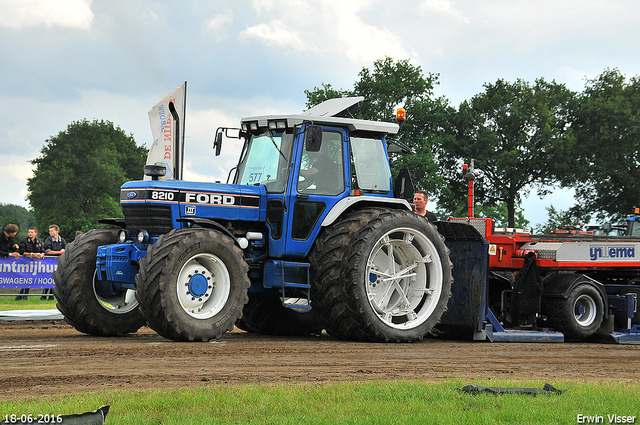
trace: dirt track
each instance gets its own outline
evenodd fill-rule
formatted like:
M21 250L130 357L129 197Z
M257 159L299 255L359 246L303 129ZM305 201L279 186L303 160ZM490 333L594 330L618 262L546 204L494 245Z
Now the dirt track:
M465 384L487 379L538 380L553 383L561 380L580 381L627 381L637 383L640 379L640 346L571 343L543 344L458 342L430 339L414 344L378 344L342 342L327 337L289 338L258 336L235 331L218 341L206 343L177 343L160 337L148 328L143 328L136 334L121 338L98 338L82 334L61 321L23 322L0 322L0 398L29 398L47 395L114 389L130 390L205 386L214 384L327 382L405 379L410 380L439 381L449 378L461 379Z

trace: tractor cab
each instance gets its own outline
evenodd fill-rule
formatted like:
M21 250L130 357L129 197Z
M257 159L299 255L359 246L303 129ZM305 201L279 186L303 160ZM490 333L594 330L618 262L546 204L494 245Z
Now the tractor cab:
M214 145L216 154L220 153L223 145L236 139L244 141L238 164L229 174L228 183L252 186L264 186L267 194L266 207L270 257L294 259L307 257L322 226L341 214L355 202L376 198L394 198L385 137L398 131L398 124L368 121L344 117L352 107L364 98L334 98L300 114L259 116L243 118L239 129L221 128L217 130ZM347 200L355 196L362 197L358 200Z

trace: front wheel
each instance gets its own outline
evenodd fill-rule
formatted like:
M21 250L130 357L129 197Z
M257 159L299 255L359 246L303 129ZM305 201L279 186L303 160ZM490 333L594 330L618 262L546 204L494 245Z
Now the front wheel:
M55 286L53 292L57 300L57 307L64 316L65 320L79 331L87 334L99 336L120 336L135 332L146 323L140 311L138 303L135 297L135 291L130 289L121 289L114 292L109 287L108 281L105 288L97 278L96 267L97 250L99 246L109 245L117 242L117 229L96 229L88 232L67 246L66 250L58 260L58 265L53 275Z
M218 338L233 328L235 322L241 317L243 307L248 301L247 293L250 283L248 276L248 266L244 260L242 251L237 247L232 239L215 231L198 228L174 230L160 237L157 242L150 246L145 257L140 262L140 270L136 278L137 291L136 295L143 313L152 329L162 336L178 341L206 341Z

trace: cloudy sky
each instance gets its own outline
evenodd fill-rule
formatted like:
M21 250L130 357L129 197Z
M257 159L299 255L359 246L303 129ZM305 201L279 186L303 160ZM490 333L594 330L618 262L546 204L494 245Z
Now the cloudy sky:
M206 181L225 180L229 168L235 163L240 147L225 145L222 157L215 158L210 146L217 126L236 126L242 116L272 113L296 113L304 110L305 90L326 83L342 89L352 88L360 70L385 57L410 60L425 71L441 75L436 94L446 96L454 106L482 91L484 83L521 78L531 82L540 77L566 84L571 90L582 91L585 78L594 78L607 68L617 67L628 77L640 74L640 3L636 0L535 0L414 0L404 1L348 0L192 0L184 2L147 0L0 0L0 202L26 206L26 179L32 175L30 160L38 157L46 140L77 120L107 119L134 136L138 144L149 147L152 140L147 113L152 106L187 80L185 179ZM544 206L552 203L559 209L572 205L570 193L560 191L541 200L532 194L524 203L526 218L534 224L546 221Z

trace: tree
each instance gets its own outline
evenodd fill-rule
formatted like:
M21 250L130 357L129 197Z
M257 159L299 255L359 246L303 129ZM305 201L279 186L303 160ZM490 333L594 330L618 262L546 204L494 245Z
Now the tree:
M631 213L635 207L640 206L640 182L638 178L640 170L640 77L636 76L627 81L618 69L607 69L599 76L592 80L587 80L585 89L579 97L579 103L573 115L572 126L580 149L577 153L571 183L575 184L575 197L584 211L595 213L599 219L619 220Z
M141 179L148 149L136 145L132 135L126 135L123 130L107 121L91 121L83 120L70 123L66 130L50 138L41 150L41 156L30 162L35 165L34 176L28 180L28 198L40 227L47 228L51 224L57 224L65 238L70 239L78 229L84 231L100 226L97 221L102 218L113 217L122 217L122 211L119 204L120 186L128 180Z
M534 231L538 233L546 234L550 234L553 230L560 229L567 226L577 227L584 223L589 222L591 218L590 214L585 214L579 207L575 206L566 210L562 210L558 211L552 204L546 208L549 217L546 223L536 225Z
M34 213L21 206L13 204L0 204L0 232L3 231L5 226L10 223L18 225L19 231L15 238L16 242L27 236L28 228L36 225L36 221Z
M442 151L439 155L441 172L447 182L444 188L454 188L461 183L462 160L475 160L475 164L484 176L484 202L492 205L501 202L506 204L509 227L515 227L517 207L523 195L527 195L532 188L536 188L539 195L543 195L567 173L570 165L565 154L575 145L570 127L566 124L576 95L562 84L547 82L541 78L532 85L520 79L513 84L499 78L495 84L484 84L485 91L462 103L454 119L455 137L440 145ZM459 205L458 201L445 196L443 200L453 210Z
M410 170L416 188L427 190L430 194L430 199L437 197L444 182L438 172L435 146L442 142L443 138L449 137L447 131L450 114L454 112L445 98L434 98L433 89L438 82L438 75L430 74L425 77L420 67L412 65L408 60L395 61L388 57L375 61L372 70L365 67L361 70L352 90L335 89L329 84L323 83L321 88L315 87L313 91L305 90L308 108L325 100L337 97L365 96L355 113L355 118L391 122L395 122L395 109L402 106L406 111L406 119L395 139L408 146L410 150L409 154L390 155L392 173L395 177L401 168L406 168Z

